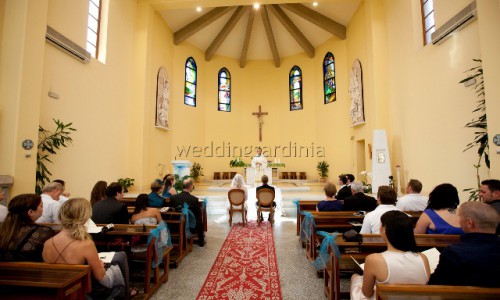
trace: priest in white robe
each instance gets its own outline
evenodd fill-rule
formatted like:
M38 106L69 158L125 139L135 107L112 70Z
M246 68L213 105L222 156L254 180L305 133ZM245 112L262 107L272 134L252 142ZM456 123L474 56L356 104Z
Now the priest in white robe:
M257 151L257 155L256 155L252 158L251 165L253 169L254 167L255 173L254 175L255 181L260 179L264 174L264 171L267 166L267 161L266 157L262 154L262 150L259 146L256 151Z

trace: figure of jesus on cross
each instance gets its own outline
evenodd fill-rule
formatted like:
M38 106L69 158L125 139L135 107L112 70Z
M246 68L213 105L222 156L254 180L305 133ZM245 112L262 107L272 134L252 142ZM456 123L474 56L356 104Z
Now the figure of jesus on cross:
M253 112L252 115L256 115L258 119L259 125L259 140L261 143L262 139L262 131L263 119L263 115L268 115L268 112L262 112L261 109L261 105L259 105L259 111L257 112Z

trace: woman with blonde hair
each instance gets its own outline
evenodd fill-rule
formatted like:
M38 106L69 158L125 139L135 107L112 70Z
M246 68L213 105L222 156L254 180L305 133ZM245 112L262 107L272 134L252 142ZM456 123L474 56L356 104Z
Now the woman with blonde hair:
M160 194L163 188L163 181L160 179L155 179L151 184L151 192L152 193L148 194L149 203L148 203L150 207L161 207L166 206L165 198L163 198Z
M43 214L43 203L40 196L35 194L22 194L12 198L8 205L8 213L4 222L0 223L0 261L43 261L42 257L43 243L54 235L53 230L47 227L36 224L35 221Z
M87 264L90 266L92 275L95 282L92 285L91 298L105 298L124 297L128 296L128 266L127 257L124 252L116 252L111 263L111 267L106 268L104 264L100 259L95 245L85 226L86 222L90 219L92 212L90 202L82 198L74 198L65 202L60 208L59 215L62 227L61 231L52 238L45 242L42 256L44 261L48 263L59 264ZM133 293L138 293L135 289Z

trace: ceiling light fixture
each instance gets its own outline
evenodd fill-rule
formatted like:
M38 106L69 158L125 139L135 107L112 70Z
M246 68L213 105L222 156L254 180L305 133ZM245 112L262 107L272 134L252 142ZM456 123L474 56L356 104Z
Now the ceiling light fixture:
M254 3L253 6L254 9L258 10L260 8L260 4L258 3Z
M316 1L315 1L311 4L315 7L319 6L318 5L318 2Z
M196 7L196 11L199 12L203 11L202 10L202 8L203 7L200 6Z

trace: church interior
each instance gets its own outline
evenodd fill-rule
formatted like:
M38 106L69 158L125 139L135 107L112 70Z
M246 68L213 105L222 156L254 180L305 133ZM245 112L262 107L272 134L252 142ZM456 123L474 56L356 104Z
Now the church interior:
M271 178L283 193L283 218L274 228L281 274L287 281L304 280L296 269L310 268L309 262L291 263L292 257L305 258L294 234L291 238L285 231L295 229L293 200L318 198L323 195L317 164L323 160L329 164L328 180L338 185L338 175L349 173L362 180L361 171L372 172L375 157L374 131L383 130L387 135L388 174L399 178L395 183L404 194L405 182L414 177L423 182L423 194L428 194L437 184L450 183L458 188L461 203L468 200L469 192L462 190L477 187L477 179L500 178L500 142L493 142L500 132L500 85L496 83L500 77L500 34L500 0L433 0L435 28L439 28L472 2L477 4L477 17L439 43L425 42L421 0L328 0L314 1L256 0L100 0L98 43L91 58L79 59L47 41L48 26L78 46L85 48L88 42L89 0L0 0L0 174L10 178L4 187L9 196L35 192L39 126L54 132L56 119L72 126L72 141L61 147L47 165L53 179L64 179L72 196L88 198L95 183L101 179L110 183L122 178L134 178L129 194L149 193L151 182L175 171L171 161L185 160L202 165L204 175L196 183L195 195L208 197L209 225L207 236L208 249L195 247L187 262L171 272L168 287L154 297L178 298L177 292L184 289L197 289L184 299L194 299L205 279L205 273L186 283L192 275L186 268L197 264L207 274L230 228L224 218L226 195L230 178L217 180L214 173L244 172L244 168L230 168L230 162L238 158L249 165L257 147L261 147L267 160L278 165ZM475 89L460 82L478 64L477 59L482 59L490 166L478 161L477 148L465 150L475 137L475 130L465 126L475 117L478 98ZM353 64L359 63L357 84L361 85L362 121L353 119ZM328 56L333 57L335 94L326 97L324 64ZM308 299L323 299L322 283L310 271ZM300 103L291 103L291 78L298 66L300 73ZM222 70L230 83L230 104L221 101L220 75ZM283 299L290 299L302 292L290 284L282 283ZM294 181L283 179L282 172L304 173L305 177ZM195 62L195 83L189 76ZM209 203L211 199L221 202L219 206ZM187 88L188 78L194 91ZM283 247L292 243L294 249Z

